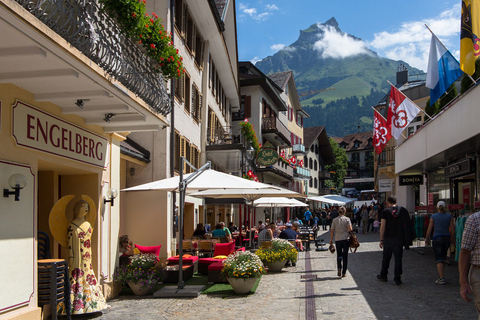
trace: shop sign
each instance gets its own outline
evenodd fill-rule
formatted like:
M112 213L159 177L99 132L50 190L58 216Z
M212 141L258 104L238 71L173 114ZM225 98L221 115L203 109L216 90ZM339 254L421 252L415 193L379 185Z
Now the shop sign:
M424 183L424 179L423 175L400 175L399 178L399 184L400 186L415 185L421 185Z
M273 149L267 148L260 150L257 156L257 162L259 165L266 166L271 166L277 162L279 158L277 151Z
M391 192L393 189L393 181L395 180L389 179L380 179L379 182L379 188L378 192Z
M450 204L452 205L448 205L448 209L451 210L462 210L466 207L465 206L464 204Z
M471 159L466 159L453 164L448 166L444 168L444 172L445 178L451 178L471 173L472 171Z
M104 168L106 163L106 153L108 141L103 137L92 132L86 130L76 125L56 117L34 107L26 104L18 100L13 107L13 117L12 134L17 145L93 165Z
M426 206L415 206L415 211L419 211L421 210L428 211L432 211L436 208L435 207L434 205L430 205Z
M433 205L434 198L434 194L433 193L429 193L428 196L428 205Z

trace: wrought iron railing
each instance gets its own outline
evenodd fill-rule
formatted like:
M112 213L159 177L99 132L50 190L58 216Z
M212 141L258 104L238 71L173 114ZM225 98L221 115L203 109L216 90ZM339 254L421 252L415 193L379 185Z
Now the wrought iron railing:
M235 144L239 144L244 142L243 137L241 133L241 126L218 126L214 127L207 127L207 135L206 144L207 146L216 145Z
M148 104L152 111L166 116L171 110L170 98L165 87L165 81L161 73L155 72L152 67L150 59L146 56L136 44L125 36L115 21L103 10L101 5L95 0L72 0L68 1L48 0L15 0L19 4L89 58Z
M301 177L310 178L311 174L309 169L302 168L300 167L296 167L294 171L294 175L298 177Z
M292 147L292 153L295 154L305 154L305 146L302 144L294 144Z

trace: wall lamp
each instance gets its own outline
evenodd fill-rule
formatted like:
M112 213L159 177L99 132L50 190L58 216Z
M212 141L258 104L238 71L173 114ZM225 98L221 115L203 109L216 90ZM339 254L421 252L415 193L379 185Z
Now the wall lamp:
M111 188L106 191L106 197L104 197L104 204L109 203L112 205L110 206L114 206L114 199L118 196L118 192L115 188Z
M9 185L14 191L10 191L9 189L4 189L4 197L8 197L11 195L15 195L15 201L19 201L20 190L24 188L26 186L27 182L27 178L21 174L13 174L9 179L8 181Z

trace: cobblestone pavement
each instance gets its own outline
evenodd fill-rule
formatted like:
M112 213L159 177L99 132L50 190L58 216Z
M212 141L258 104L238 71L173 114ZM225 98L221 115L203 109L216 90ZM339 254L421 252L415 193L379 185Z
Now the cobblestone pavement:
M216 319L332 319L416 319L420 320L431 319L447 320L452 319L478 319L474 304L463 301L459 295L458 270L456 261L445 269L447 284L442 286L434 283L437 276L432 249L416 248L404 251L402 285L395 285L391 274L387 283L376 281L376 275L380 268L382 253L378 246L378 234L358 234L361 245L357 252L349 255L347 277L341 278L336 277L336 254L332 255L329 251L315 251L312 242L312 250L309 254L299 253L299 260L296 267L285 268L283 272L263 276L255 294L239 297L223 298L211 295L202 295L193 299L158 299L121 296L109 302L112 308L97 319ZM313 294L316 312L306 314L306 282L313 283ZM306 255L309 257L313 279L302 279L302 275L308 274L305 269ZM330 235L328 231L322 231L319 236L328 243ZM393 274L393 257L389 271Z

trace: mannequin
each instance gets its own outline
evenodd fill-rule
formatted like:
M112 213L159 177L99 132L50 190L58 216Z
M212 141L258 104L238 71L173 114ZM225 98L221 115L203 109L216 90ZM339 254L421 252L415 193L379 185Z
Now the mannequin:
M90 210L88 202L84 200L78 200L74 206L74 218L68 228L68 261L71 291L70 291L72 310L72 314L83 314L101 311L107 307L105 299L99 286L92 267L91 239L93 228L89 221L86 218Z

